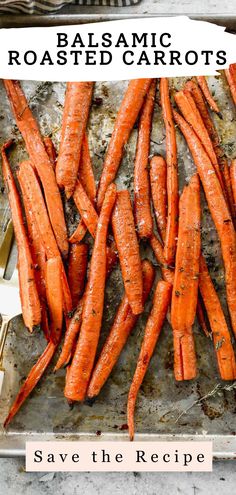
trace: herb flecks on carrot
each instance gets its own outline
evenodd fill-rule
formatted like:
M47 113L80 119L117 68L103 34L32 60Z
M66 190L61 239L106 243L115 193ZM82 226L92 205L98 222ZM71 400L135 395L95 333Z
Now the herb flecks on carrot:
M106 154L102 173L99 184L97 201L98 209L100 210L108 186L115 178L122 158L124 147L128 140L137 118L151 83L152 79L136 79L130 81L120 106L115 122L114 128L108 147Z
M64 188L67 198L70 198L73 194L76 184L79 167L82 143L88 119L92 96L93 88L93 82L68 82L66 89L62 126L61 138L59 151L56 168L56 174L57 182L60 188Z
M129 429L130 440L133 440L134 436L134 414L137 395L147 370L163 325L171 298L172 285L164 281L159 281L157 285L153 300L153 304L151 312L148 319L144 333L144 336L135 372L129 392L127 408L127 421Z
M46 290L50 319L50 337L54 344L56 345L60 343L62 330L63 316L63 302L61 272L61 261L60 257L48 259L46 265Z
M165 242L164 249L164 254L167 264L173 264L175 257L176 245L176 241L178 229L178 204L179 200L178 191L178 181L177 158L176 133L172 113L169 91L169 86L168 79L162 78L160 81L160 94L163 117L166 131L166 151L167 173L167 188L168 206L167 221Z
M174 345L174 371L176 380L189 380L195 378L196 374L196 359L192 329L196 313L198 292L199 263L201 242L200 237L200 185L198 176L194 175L191 179L189 185L185 187L180 199L179 210L179 224L175 271L172 297L171 312L171 322L173 331Z
M112 227L120 261L122 276L126 293L133 313L136 314L140 314L143 310L142 294L143 294L142 272L139 248L135 227L131 201L129 192L126 189L118 192L115 206L112 217Z
M150 148L150 141L152 126L152 120L154 107L156 88L156 80L154 79L151 84L142 108L139 121L137 145L134 166L134 205L135 219L138 232L140 238L148 238L151 236L153 229L153 223L150 202L150 189L148 167Z
M44 145L48 155L51 163L53 167L54 170L56 165L56 160L57 156L56 151L54 144L52 140L49 136L45 136L43 140L44 141Z
M151 191L154 210L156 220L158 229L163 242L165 242L166 233L167 215L167 187L166 189L167 171L166 162L162 156L154 156L150 162L150 173Z
M33 263L28 239L24 224L21 206L20 199L6 153L6 149L11 145L11 141L3 145L1 152L2 158L2 168L4 180L7 189L15 235L18 249L18 271L22 312L24 322L27 328L32 332L34 328L40 324L41 320L41 307L37 289Z
M101 389L104 385L117 361L132 329L136 324L138 317L132 313L128 300L127 295L124 295L118 309L112 326L106 341L103 347L92 375L89 385L87 393L88 398L93 398L99 394ZM152 265L149 261L145 260L142 262L143 282L143 303L145 303L150 292L154 279L155 272Z
M4 80L5 87L17 125L24 139L29 156L36 169L43 187L46 202L49 216L56 240L63 257L67 257L68 251L68 245L67 232L62 202L56 180L55 174L48 155L36 121L29 107L25 96L18 81Z
M88 244L72 244L70 248L69 256L68 271L68 281L71 293L72 301L73 308L76 308L80 298L83 294L86 276L87 267L88 249Z
M82 322L79 338L67 378L64 393L66 398L73 401L80 401L84 400L89 381L94 363L101 327L103 311L106 273L106 246L108 226L110 218L116 197L116 186L112 184L108 187L99 218L91 261L88 282L85 291L85 296L83 309Z

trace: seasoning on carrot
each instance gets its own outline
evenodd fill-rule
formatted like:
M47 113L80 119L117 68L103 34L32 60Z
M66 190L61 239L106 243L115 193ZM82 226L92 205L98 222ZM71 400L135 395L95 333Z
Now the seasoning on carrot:
M186 140L199 174L203 186L210 211L220 240L225 270L227 300L233 329L236 336L236 236L229 210L222 192L221 187L212 165L201 143L187 122L176 112L174 112L174 118Z
M79 338L67 378L64 393L67 399L75 401L82 401L85 397L87 388L94 363L100 332L102 320L104 301L104 296L106 273L106 246L108 226L110 218L116 197L116 188L115 184L111 184L108 188L105 197L99 218L91 261L88 282L85 291L85 298L83 308L82 323Z
M218 106L216 102L212 96L209 89L205 76L197 76L196 78L199 85L211 110L218 114L219 117L221 117L221 114Z
M227 159L225 153L220 144L220 140L212 119L209 114L208 109L203 96L201 90L195 81L191 80L186 83L185 87L191 94L199 111L205 126L207 130L213 145L214 150L220 167L221 181L221 187L223 181L223 191L228 205L230 210L233 221L235 222L236 214L236 210L233 199L232 186L231 188L229 169ZM206 152L208 151L206 148Z
M229 68L224 70L225 74L230 90L233 101L236 106L236 75L234 67L235 64L231 64L229 67Z
M179 219L179 224L175 271L172 297L171 312L171 322L173 330L174 346L174 372L176 380L189 380L195 378L196 374L196 359L192 329L196 313L198 290L199 264L201 239L200 238L200 185L198 177L196 173L191 179L188 186L185 186L180 199L179 210L180 214Z
M41 307L37 289L35 276L32 257L22 214L20 199L6 153L12 142L10 141L3 145L1 152L2 158L2 168L4 180L7 190L11 211L12 218L18 251L18 271L22 312L24 323L31 333L34 328L40 324L41 320Z
M150 202L150 189L148 169L148 165L150 149L150 141L152 126L152 121L156 90L156 81L155 78L152 82L143 105L140 116L138 131L138 135L135 160L134 165L134 206L135 220L138 231L139 238L148 238L151 236L153 229L153 223Z
M166 187L167 169L165 159L161 156L154 156L150 162L150 173L151 191L154 210L156 220L159 233L163 242L165 242L166 231L167 215L167 191Z
M24 139L30 159L36 168L43 187L46 202L49 216L56 240L63 257L67 257L68 251L68 245L67 232L62 203L56 180L54 171L47 153L36 121L29 107L25 96L18 81L4 80L5 87L17 125Z
M19 392L16 398L4 423L4 427L6 428L12 420L20 408L39 381L50 362L55 352L56 348L55 344L50 341L47 346L43 353L39 358L37 362L33 367L29 373L25 381L21 387Z
M72 300L72 307L76 308L80 298L83 293L85 282L87 268L88 246L87 244L72 244L70 248L69 256L68 271L68 281L70 289Z
M208 316L212 332L214 346L216 354L220 375L222 380L234 380L236 377L236 364L234 350L231 341L231 337L221 305L220 301L216 292L209 273L205 259L202 255L200 261L200 267L199 286Z
M143 310L142 294L143 294L142 272L139 248L135 227L130 195L127 190L118 191L115 207L112 216L112 227L120 261L122 276L126 293L133 313L136 314L140 314Z
M102 205L107 187L115 179L123 154L123 149L128 140L137 118L152 80L150 79L136 79L130 81L122 101L115 122L114 128L107 151L99 184L97 201L98 209L100 210Z
M124 295L118 309L112 326L95 367L88 387L87 396L91 399L97 396L107 380L118 359L131 331L137 322L138 316L133 314L129 305L127 295ZM152 264L147 260L142 261L143 283L143 304L145 304L151 289L154 279L155 272Z
M166 151L167 173L167 189L168 205L167 222L164 250L164 254L167 264L173 264L175 257L176 243L178 228L178 204L179 200L178 191L178 180L177 157L176 134L173 119L169 91L169 86L167 77L160 80L160 93L162 110L166 133Z
M133 440L134 436L134 413L138 392L140 388L147 370L163 325L171 298L172 285L162 280L158 282L154 296L152 309L145 328L143 340L136 368L129 392L127 407L127 424L128 422L130 440Z
M56 176L57 182L60 188L64 188L67 198L70 198L73 194L76 184L80 160L82 143L88 119L92 96L93 88L93 82L68 82L66 89L62 126L61 138L59 151L56 168Z
M61 272L61 261L60 256L56 258L51 258L47 260L46 267L46 290L50 319L50 337L55 345L59 344L61 338L63 318L63 297L62 293Z
M73 243L77 243L81 242L86 234L87 230L87 228L85 224L81 218L77 227L69 239L69 242L73 244Z
M54 170L56 165L56 160L57 156L56 151L54 144L52 140L49 136L45 136L43 140L44 141L44 145L48 155L51 163L53 167Z

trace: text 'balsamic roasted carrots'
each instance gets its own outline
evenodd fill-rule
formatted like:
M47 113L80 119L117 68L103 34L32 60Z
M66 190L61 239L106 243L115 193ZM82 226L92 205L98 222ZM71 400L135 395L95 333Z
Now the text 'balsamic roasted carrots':
M89 399L96 397L107 380L118 359L132 329L136 324L138 317L132 313L127 296L125 294L117 311L112 327L104 345L93 372L88 388L87 395ZM143 283L143 303L145 303L150 292L154 279L155 272L152 264L147 260L142 261Z
M19 392L16 398L4 423L4 427L7 427L29 395L35 387L41 378L43 374L50 362L55 352L56 348L55 344L53 342L49 342L46 348L43 353L39 358L37 362L33 367L29 373L25 381L21 387Z
M3 146L1 151L2 159L2 168L4 180L6 187L11 210L12 219L14 228L18 251L18 271L22 312L24 322L27 328L32 332L34 328L40 324L41 320L41 307L37 289L33 263L29 243L26 232L22 213L20 199L6 154L6 149L10 146L11 142L8 142Z
M157 285L153 300L153 306L146 325L142 344L136 368L128 396L127 413L127 419L129 430L130 439L133 440L134 436L134 413L137 396L150 362L152 356L166 316L169 304L171 299L172 285L164 281L159 281Z
M115 179L122 157L124 147L128 140L146 96L152 80L150 79L136 79L130 81L120 106L120 108L115 121L114 128L108 147L106 154L102 173L99 184L97 202L98 208L100 211L108 185Z
M207 81L205 76L197 76L196 78L199 85L211 110L218 114L220 116L221 116L219 108L213 97L210 92Z
M150 173L151 191L154 210L156 220L159 233L163 242L165 242L166 231L167 215L167 186L166 182L167 178L167 169L165 159L161 156L154 156L150 162Z
M174 283L173 287L171 309L171 322L173 331L174 347L174 372L176 380L187 380L195 378L196 374L196 358L192 328L196 313L198 293L199 264L201 240L200 237L200 185L198 176L194 175L191 179L188 186L185 187L181 196L179 206L179 224Z
M156 82L155 78L152 82L143 105L140 116L138 131L138 135L135 160L134 165L134 208L136 225L138 230L138 234L140 238L148 238L151 236L153 229L153 224L150 201L150 189L148 168L150 148L150 141L152 126L152 121L156 90Z
M84 290L86 275L87 268L88 248L88 244L72 244L70 248L69 256L68 273L68 281L71 293L72 301L72 305L73 309L76 308L80 298L82 295Z
M235 105L236 105L236 77L235 64L231 64L229 67L229 69L225 69L225 74L227 81L228 82L232 98Z
M107 190L99 218L91 261L88 282L85 291L85 295L82 318L82 323L79 338L70 368L66 378L66 382L64 394L68 400L77 401L82 401L85 397L95 358L100 332L102 320L104 301L104 297L106 274L106 246L108 226L110 218L116 197L116 186L112 183Z
M229 210L227 205L219 182L211 162L202 145L194 132L185 120L176 112L174 112L174 117L187 142L202 183L209 208L220 240L225 270L226 290L228 306L230 314L232 326L236 336L236 236Z
M209 273L206 262L203 256L200 257L200 265L199 286L206 309L212 332L214 346L221 378L224 380L234 380L236 377L236 364L234 350L231 341L231 336L229 331L227 325L220 301L216 292Z
M131 201L129 192L126 190L118 191L115 207L112 216L112 226L119 257L123 281L125 289L133 314L140 314L143 310L143 303L142 299L143 295L142 269L138 242L135 227Z
M50 337L54 344L59 344L61 339L62 328L63 318L63 299L62 288L61 265L61 261L60 257L48 259L46 265L46 290L50 319Z
M173 264L175 257L177 233L178 231L178 204L179 200L178 191L178 181L177 158L176 133L172 113L169 91L169 86L168 79L162 78L160 81L160 94L162 110L166 133L166 151L167 173L167 186L168 208L166 232L164 250L164 254L167 264Z
M66 257L68 253L68 244L67 233L62 202L56 180L55 174L48 155L36 121L29 107L25 96L18 81L4 80L5 87L17 125L24 139L29 156L36 169L43 187L47 208L55 238L63 257Z
M68 82L66 89L62 126L61 138L59 151L56 168L56 174L57 182L60 188L64 188L67 198L71 197L75 189L79 166L82 143L87 123L92 98L93 86L93 82Z

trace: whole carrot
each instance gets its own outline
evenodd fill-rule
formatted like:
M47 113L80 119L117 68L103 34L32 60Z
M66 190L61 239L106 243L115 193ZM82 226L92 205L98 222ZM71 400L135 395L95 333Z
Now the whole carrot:
M178 194L178 181L177 158L176 133L173 119L169 91L168 79L162 78L160 81L160 93L162 110L166 133L166 151L167 173L167 186L168 208L166 232L164 251L164 255L167 263L169 264L174 263L176 247L176 242L178 227L178 203L179 199Z
M199 286L206 309L212 332L213 340L221 379L226 380L234 380L236 377L236 364L234 350L231 341L231 336L229 331L227 325L220 301L216 292L209 273L206 262L203 256L200 257L200 267Z
M150 172L151 192L154 210L156 220L158 229L163 242L165 242L166 231L167 215L167 190L166 186L167 172L166 162L162 156L154 156L150 162Z
M93 88L93 82L69 82L67 83L62 123L62 128L60 145L56 168L56 174L57 182L60 188L64 188L67 198L71 197L75 189L79 166L82 143L88 119L92 96Z
M128 140L144 101L146 95L151 83L151 79L136 79L130 81L124 96L118 113L115 122L114 128L107 151L100 180L98 191L97 205L100 211L107 187L115 179L122 157L124 147Z
M131 202L128 190L118 191L115 207L112 216L112 226L119 257L125 290L133 313L136 314L140 314L143 310L142 293L143 295L142 272L141 263L138 243L136 234Z
M107 380L118 359L131 331L137 322L138 316L133 314L129 305L128 299L125 294L118 309L112 326L93 372L89 385L87 393L88 398L93 398L97 396ZM145 260L142 262L143 282L143 303L144 305L149 294L154 280L155 272L152 265L149 261Z
M74 201L78 209L82 219L88 230L93 237L95 237L96 229L97 228L98 216L94 207L91 201L86 193L84 188L79 180L77 180L75 190L73 196Z
M128 422L130 440L133 440L134 436L134 413L138 392L142 383L147 370L163 325L171 298L172 285L164 281L159 281L157 285L153 300L153 306L145 328L143 340L136 368L129 392L127 407L127 424Z
M228 207L224 198L221 187L208 156L194 132L183 118L177 112L173 112L175 120L183 134L186 140L199 174L203 186L210 211L220 240L225 270L227 300L233 329L236 336L236 237L234 228Z
M67 399L75 401L81 401L84 399L94 363L100 332L103 312L106 271L106 247L107 233L109 221L116 198L116 186L112 183L107 190L99 218L91 261L88 282L85 291L85 298L83 308L82 323L79 338L67 378L65 388L64 394Z
M235 64L233 64L229 66L229 68L224 70L225 74L230 90L233 101L236 106L236 74L233 65Z
M7 157L6 150L11 145L11 141L3 145L1 152L2 158L2 168L4 180L6 186L11 212L17 246L18 252L18 271L22 312L24 322L27 328L32 332L34 328L40 324L41 320L41 307L37 289L32 257L28 239L24 224L21 207L20 199Z
M53 167L54 170L56 165L56 160L57 156L56 151L54 144L52 140L49 136L45 136L43 140L44 141L44 145L48 155L51 163Z
M49 216L56 240L63 257L66 257L68 253L68 247L67 232L62 203L55 176L54 171L47 153L36 121L29 107L25 96L18 81L4 80L5 87L17 125L23 137L31 161L36 168L42 184Z
M220 117L220 111L218 106L211 94L206 80L205 76L197 76L196 78L199 85L211 110L218 114Z
M87 268L88 246L87 244L72 244L70 250L69 254L68 275L68 281L70 289L72 300L72 307L76 308L80 298L83 293L85 282Z
M63 297L62 293L61 272L61 261L60 256L56 258L51 258L47 260L46 267L46 289L47 299L50 317L50 337L54 344L59 344L61 338L63 318Z
M152 125L152 121L156 90L156 82L155 78L152 82L143 105L140 116L138 131L138 135L135 160L134 165L134 209L136 225L138 230L139 237L144 239L151 236L153 228L153 224L150 203L150 190L148 169L148 165L150 149L150 141Z
M39 381L50 362L55 352L56 348L55 344L50 341L47 346L43 353L38 360L29 373L25 381L21 387L19 392L16 398L4 423L4 427L6 428L12 420L20 408Z
M179 210L180 214L179 219L179 224L175 271L171 308L171 322L173 330L174 344L174 371L176 380L188 380L196 377L196 359L192 329L196 313L198 293L199 262L200 252L200 183L197 175L193 175L187 187L186 185L180 199Z

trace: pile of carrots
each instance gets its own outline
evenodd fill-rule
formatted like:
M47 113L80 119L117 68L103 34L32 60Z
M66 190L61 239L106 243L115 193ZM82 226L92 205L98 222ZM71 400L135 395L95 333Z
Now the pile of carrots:
M19 282L23 319L30 332L40 325L47 343L44 351L22 385L5 421L7 426L38 382L57 351L57 360L54 371L66 366L64 394L69 403L95 398L100 392L115 365L130 334L143 310L154 283L156 269L151 262L140 257L140 244L143 240L150 243L161 270L162 279L157 282L135 372L128 395L127 416L130 438L134 438L134 414L137 397L169 308L173 337L175 379L179 381L194 379L198 373L193 328L196 315L203 331L212 337L220 376L224 380L234 380L236 376L236 363L231 334L205 260L201 250L201 215L200 190L202 186L220 241L225 272L226 294L232 329L236 337L236 159L229 165L211 116L211 110L222 118L219 107L211 94L205 76L189 80L181 90L170 96L169 81L165 78L160 80L146 79L130 81L120 106L106 153L100 182L96 188L86 131L93 94L93 83L67 83L58 156L50 137L43 138L18 81L5 80L4 85L17 126L22 135L29 159L19 164L15 180L12 172L8 151L13 143L9 141L3 145L1 152L3 174L9 199L18 250ZM100 355L96 357L103 317L106 282L118 259L123 279L124 294ZM133 203L128 189L118 190L114 182L123 156L123 150L138 119L136 152L134 163L134 194ZM176 127L181 131L187 143L197 170L179 196ZM166 156L150 156L150 141L156 93L158 84L166 139ZM80 215L78 226L69 239L63 205L72 197ZM225 71L234 103L236 104L236 64ZM89 264L89 248L85 240L86 233L93 238L93 247Z

